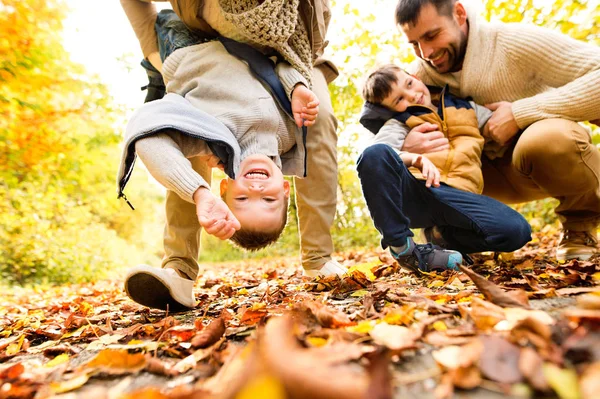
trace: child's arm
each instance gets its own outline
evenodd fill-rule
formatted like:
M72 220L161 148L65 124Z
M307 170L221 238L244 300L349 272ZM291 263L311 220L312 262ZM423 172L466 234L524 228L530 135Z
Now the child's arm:
M200 225L204 228L206 232L222 240L229 239L241 226L239 222L228 207L226 203L221 199L212 194L210 190L204 187L199 187L193 195L193 199L196 205L196 209L197 215Z
M310 126L314 124L319 111L318 109L319 101L315 94L308 88L309 84L305 77L288 63L283 61L277 64L275 70L277 75L282 83L283 87L291 101L292 111L297 127Z
M410 129L403 123L399 121L394 119L389 119L383 126L376 135L373 140L373 144L386 144L397 150L401 150L404 144L405 139Z
M436 166L428 159L425 155L405 152L401 152L399 155L403 162L407 167L415 167L420 170L423 176L426 180L426 187L440 187L440 173Z

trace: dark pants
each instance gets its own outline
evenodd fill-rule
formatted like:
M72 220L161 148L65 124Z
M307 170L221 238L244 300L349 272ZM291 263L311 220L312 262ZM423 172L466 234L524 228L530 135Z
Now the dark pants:
M389 145L377 144L367 148L359 158L357 168L364 195L375 226L382 236L381 245L385 248L389 246L403 246L406 242L406 238L414 235L409 229L437 226L451 249L466 253L474 253L486 251L510 252L520 248L531 240L529 224L519 213L500 202L489 197L460 190L444 184L436 188L427 188L424 181L419 181L411 174L395 151Z

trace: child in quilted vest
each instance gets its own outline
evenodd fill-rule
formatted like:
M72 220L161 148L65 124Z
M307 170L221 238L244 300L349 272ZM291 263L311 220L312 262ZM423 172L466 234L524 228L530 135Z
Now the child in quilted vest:
M467 251L464 245L449 245L445 238L444 227L456 228L459 223L464 230L463 220L454 223L456 212L450 216L439 210L449 205L454 211L458 209L446 198L437 198L431 202L430 191L448 193L454 199L465 194L456 191L474 193L473 197L465 196L476 205L482 199L491 200L480 195L483 189L481 158L485 140L481 133L492 112L486 108L453 95L445 88L427 86L395 65L386 65L369 74L363 89L363 96L366 101L359 121L375 134L374 146L367 149L359 161L359 174L367 202L376 226L384 237L382 245L389 246L392 254L403 265L414 271L455 269L462 261L461 253L480 251ZM365 170L365 156L381 159L390 159L382 164L394 175L390 179L400 178L401 189L391 201L395 203L400 222L390 225L396 237L391 243L386 241L386 226L393 218L389 217L394 211L383 205L381 195L372 184L374 171L382 165ZM424 155L401 151L405 138L411 129L425 123L435 124L449 141L443 150ZM521 225L524 220L509 208L499 203L487 204L498 211L506 212L509 220L514 220L516 225ZM423 227L426 240L435 244L418 245L413 242L410 227ZM486 150L488 157L495 157L503 150L492 143ZM525 239L528 234L528 225L518 237ZM428 213L432 216L426 219L421 216ZM395 165L396 157L400 160L401 165ZM394 182L384 178L386 185ZM448 246L461 252L447 250ZM377 177L381 177L387 173L382 171ZM405 170L409 172L410 177L403 174ZM383 148L376 144L384 144L387 148ZM389 153L392 148L397 153Z

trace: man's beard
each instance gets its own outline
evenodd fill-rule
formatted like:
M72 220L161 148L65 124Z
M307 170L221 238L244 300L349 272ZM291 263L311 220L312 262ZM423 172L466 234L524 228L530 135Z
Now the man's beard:
M448 71L449 72L457 72L463 69L464 58L466 53L467 41L467 35L462 31L460 37L460 42L458 48L454 47L452 48L453 52L449 52L449 61L451 60L452 62Z

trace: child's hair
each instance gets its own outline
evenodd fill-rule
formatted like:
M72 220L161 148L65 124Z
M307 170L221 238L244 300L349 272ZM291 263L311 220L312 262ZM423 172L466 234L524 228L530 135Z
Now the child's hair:
M256 251L266 247L276 242L283 231L287 223L288 203L287 200L284 207L283 205L283 212L281 224L272 231L259 231L242 227L240 230L236 231L230 239L233 243L242 248L251 251Z
M379 67L369 74L362 89L362 95L365 101L377 104L381 104L386 97L388 97L392 89L392 84L397 82L397 73L405 70L394 64L388 64Z

